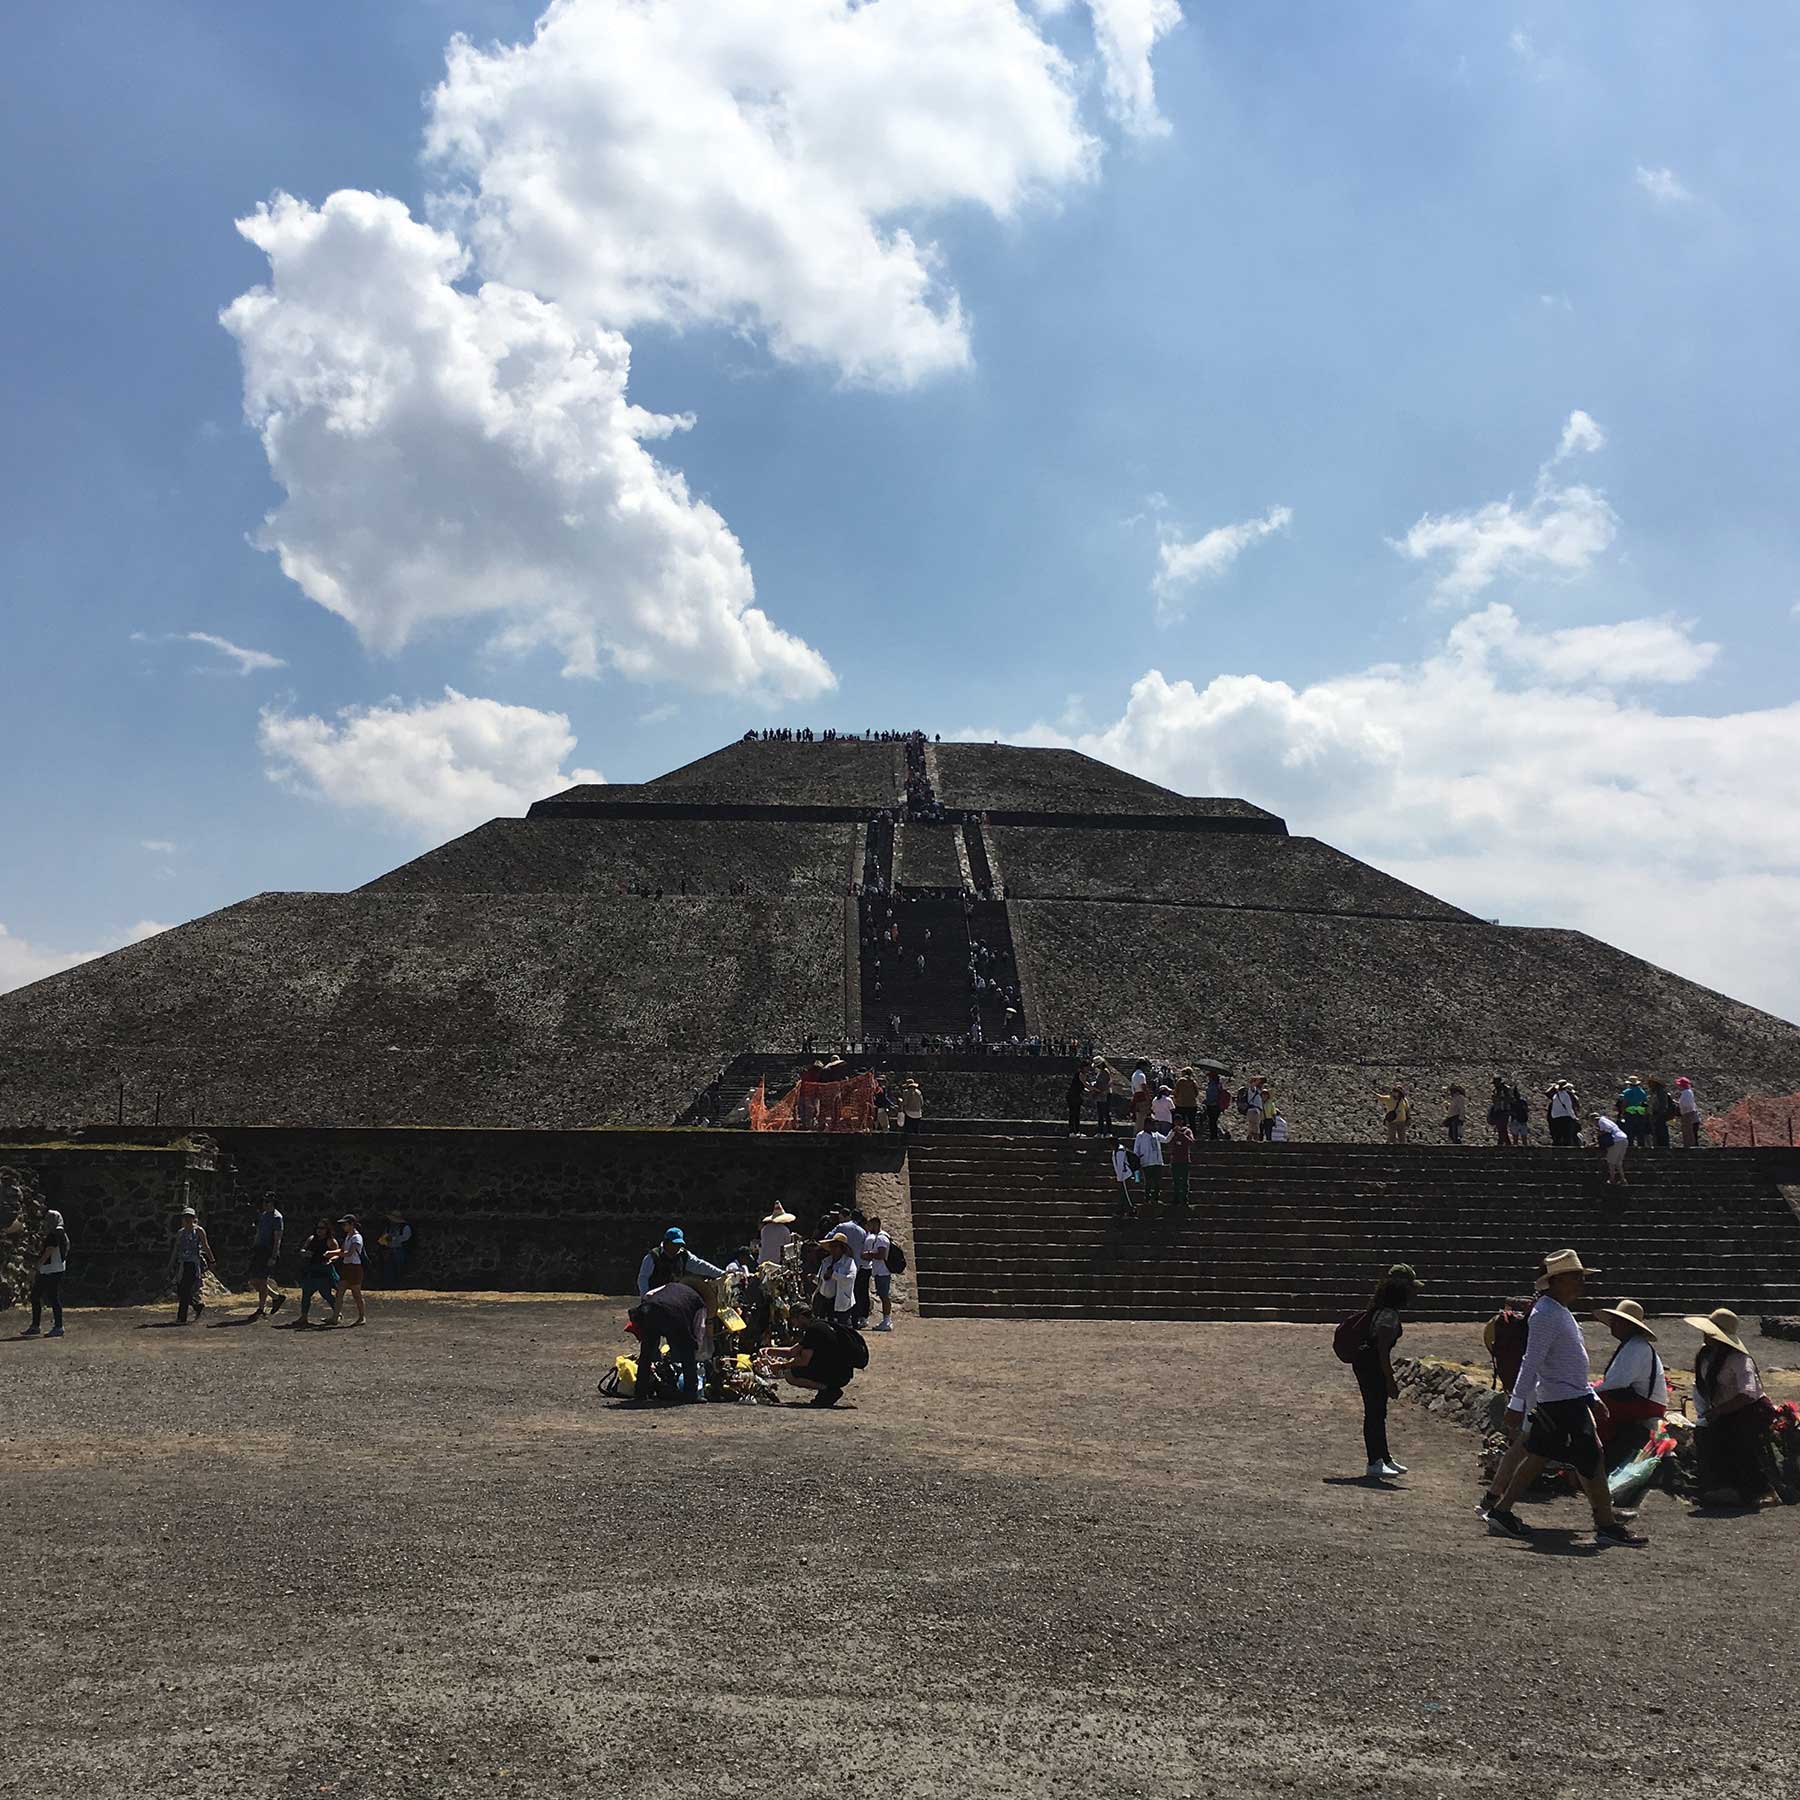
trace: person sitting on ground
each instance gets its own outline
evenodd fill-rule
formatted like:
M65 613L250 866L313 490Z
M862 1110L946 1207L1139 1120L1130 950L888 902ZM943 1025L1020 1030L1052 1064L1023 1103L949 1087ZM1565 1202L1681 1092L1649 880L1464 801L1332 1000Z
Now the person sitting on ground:
M665 1368L672 1363L677 1377L673 1397L687 1404L702 1400L698 1362L710 1343L705 1297L689 1284L679 1281L653 1288L630 1309L628 1317L636 1329L639 1347L638 1370L630 1405L647 1406L660 1396ZM669 1347L666 1354L661 1347L665 1338Z
M1570 1307L1580 1298L1588 1278L1598 1272L1585 1266L1574 1249L1548 1255L1538 1281L1539 1297L1530 1314L1527 1348L1506 1411L1531 1419L1520 1454L1509 1453L1497 1478L1506 1480L1504 1490L1486 1492L1479 1509L1491 1534L1527 1539L1535 1534L1512 1509L1552 1458L1568 1464L1592 1507L1596 1543L1636 1547L1648 1542L1616 1514L1607 1485L1594 1413L1594 1402L1585 1339Z
M1700 1504L1707 1507L1757 1507L1766 1493L1765 1450L1771 1412L1756 1365L1743 1340L1741 1319L1735 1312L1723 1307L1706 1316L1687 1316L1684 1322L1702 1334L1703 1342L1694 1364L1694 1389L1697 1419L1696 1444L1701 1489Z
M777 1346L767 1353L766 1365L772 1372L782 1374L792 1386L813 1392L813 1406L835 1407L856 1373L848 1333L835 1325L815 1320L804 1327L797 1342L790 1346Z
M1598 1426L1608 1471L1636 1459L1649 1442L1658 1421L1668 1413L1669 1392L1662 1362L1656 1349L1657 1335L1647 1324L1640 1303L1624 1297L1612 1307L1598 1310L1618 1344L1597 1387L1605 1412Z
M1690 1149L1699 1147L1701 1116L1698 1100L1690 1079L1684 1075L1676 1078L1676 1108L1684 1147Z
M1391 1479L1407 1473L1407 1468L1392 1458L1387 1435L1388 1403L1400 1394L1392 1363L1392 1353L1403 1333L1401 1311L1413 1301L1422 1286L1412 1265L1395 1262L1379 1282L1368 1307L1365 1336L1351 1363L1363 1401L1363 1428L1369 1480Z
M1624 1187L1629 1185L1623 1174L1623 1167L1629 1148L1629 1139L1622 1127L1607 1114L1596 1112L1592 1116L1597 1142L1602 1151L1608 1185Z

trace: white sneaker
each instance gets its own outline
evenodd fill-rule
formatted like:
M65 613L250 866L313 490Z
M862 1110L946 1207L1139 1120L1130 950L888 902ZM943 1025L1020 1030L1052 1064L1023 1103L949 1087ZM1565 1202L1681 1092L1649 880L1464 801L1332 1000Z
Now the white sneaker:
M893 1329L891 1319L885 1319L872 1329L878 1333L890 1333Z
M1401 1464L1390 1458L1387 1463L1388 1474L1395 1476L1400 1476L1409 1473L1406 1465Z
M1366 1472L1369 1479L1385 1479L1391 1475L1393 1471L1388 1464L1382 1461L1372 1461L1368 1463Z

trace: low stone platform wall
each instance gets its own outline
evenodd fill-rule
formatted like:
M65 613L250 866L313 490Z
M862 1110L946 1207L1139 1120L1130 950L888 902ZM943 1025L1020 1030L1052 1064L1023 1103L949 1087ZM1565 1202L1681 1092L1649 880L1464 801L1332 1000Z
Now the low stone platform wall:
M1800 1316L1786 1316L1764 1315L1759 1322L1763 1336L1800 1341Z
M668 1225L681 1224L696 1252L723 1263L778 1201L810 1229L826 1206L851 1202L863 1166L898 1161L900 1147L827 1136L660 1130L526 1131L410 1129L325 1130L222 1128L204 1136L171 1133L164 1143L110 1143L104 1131L75 1140L0 1141L0 1160L36 1172L47 1203L65 1211L74 1245L66 1296L71 1304L142 1302L160 1296L175 1212L188 1202L203 1216L227 1284L242 1286L261 1196L272 1191L286 1221L280 1275L293 1279L301 1245L318 1218L357 1213L373 1253L389 1212L402 1212L415 1227L417 1251L406 1276L409 1286L629 1292L643 1253Z

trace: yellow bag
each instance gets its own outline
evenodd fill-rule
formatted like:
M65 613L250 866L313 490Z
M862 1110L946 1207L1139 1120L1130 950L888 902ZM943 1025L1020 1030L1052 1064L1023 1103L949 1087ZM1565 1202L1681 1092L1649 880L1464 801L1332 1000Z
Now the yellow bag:
M625 1354L615 1357L615 1372L618 1394L628 1399L634 1395L638 1371L638 1360Z

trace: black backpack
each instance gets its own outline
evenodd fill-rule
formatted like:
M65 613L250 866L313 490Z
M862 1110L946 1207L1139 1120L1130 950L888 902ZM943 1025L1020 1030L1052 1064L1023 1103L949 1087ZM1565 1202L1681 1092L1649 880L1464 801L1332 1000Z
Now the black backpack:
M903 1274L908 1266L908 1259L902 1246L896 1241L890 1240L887 1257L887 1266L890 1274Z
M863 1335L852 1327L833 1323L833 1327L840 1340L840 1345L852 1367L857 1370L867 1369L869 1362L869 1350Z

